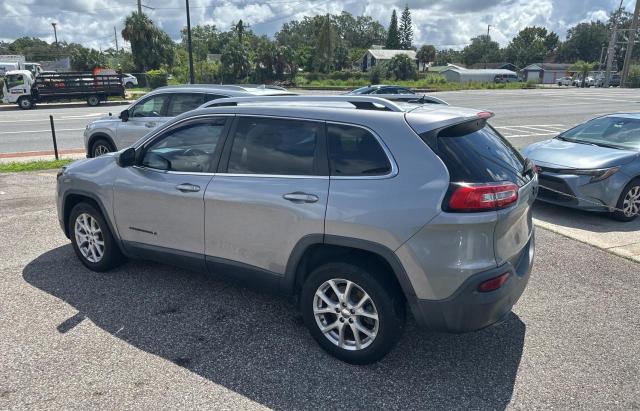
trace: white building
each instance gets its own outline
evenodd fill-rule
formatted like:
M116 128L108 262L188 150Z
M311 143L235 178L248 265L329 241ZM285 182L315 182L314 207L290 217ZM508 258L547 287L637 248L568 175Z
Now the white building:
M418 70L422 69L416 57L416 51L412 50L394 50L373 48L368 50L360 60L360 64L362 71L366 72L367 71L378 64L385 63L392 59L395 55L403 54L407 55L410 59L414 61Z

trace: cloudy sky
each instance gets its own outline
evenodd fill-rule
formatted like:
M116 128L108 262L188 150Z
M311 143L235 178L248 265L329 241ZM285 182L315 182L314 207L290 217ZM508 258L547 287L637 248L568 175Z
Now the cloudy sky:
M365 14L374 17L387 26L392 8L401 9L407 1L412 13L416 44L431 43L440 48L462 48L472 37L486 32L487 25L491 25L491 36L504 46L524 26L535 25L547 27L564 38L567 28L580 22L598 19L605 20L609 12L619 6L619 0L384 0L190 0L192 24L215 24L218 28L227 30L233 22L242 19L257 33L272 35L284 22L315 14L338 13L344 10L356 15ZM124 17L136 8L136 0L0 0L0 40L9 41L22 36L35 36L53 42L52 22L57 22L59 41L77 42L86 46L108 48L114 45L114 25L117 29L119 45L123 45L120 33ZM175 39L179 39L179 31L186 23L183 0L142 0L146 13ZM631 12L635 4L635 0L623 0L624 7Z

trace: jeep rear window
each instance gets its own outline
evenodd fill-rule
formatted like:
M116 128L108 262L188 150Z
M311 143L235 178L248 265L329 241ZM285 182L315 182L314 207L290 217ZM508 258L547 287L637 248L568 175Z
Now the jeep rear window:
M479 183L486 183L504 181L509 181L522 186L528 179L522 175L525 167L525 160L507 140L489 126L480 129L467 134L447 136L446 129L439 134L437 140L437 153L448 169L452 182Z

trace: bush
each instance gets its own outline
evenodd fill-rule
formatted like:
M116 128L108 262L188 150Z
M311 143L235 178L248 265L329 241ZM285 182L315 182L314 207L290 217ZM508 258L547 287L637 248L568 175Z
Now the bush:
M3 92L4 80L1 76L0 79L0 98L4 97L3 96Z
M148 70L146 74L148 81L148 86L153 89L160 87L167 86L167 73L163 70Z
M633 88L640 88L640 65L634 65L629 68L629 71L626 83L627 86Z
M371 84L381 84L383 79L387 77L387 71L385 65L381 64L379 64L370 69L369 74L369 79Z
M389 76L394 78L397 80L415 80L417 77L417 70L415 62L405 54L398 54L393 57L389 62L387 68Z
M536 80L531 79L529 80L523 84L522 88L527 89L536 89L539 82Z

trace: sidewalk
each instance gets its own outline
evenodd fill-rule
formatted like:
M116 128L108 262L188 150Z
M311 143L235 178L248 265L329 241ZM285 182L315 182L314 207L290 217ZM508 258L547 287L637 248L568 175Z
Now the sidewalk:
M55 156L53 150L49 150L45 151L32 151L12 153L0 153L0 163L24 162L39 161L55 160ZM86 157L85 150L81 148L77 149L73 149L59 150L59 159L78 159Z
M538 226L628 259L640 262L640 218L630 222L620 222L612 219L604 214L588 212L537 202L534 206L534 223ZM573 250L565 250L569 253Z

